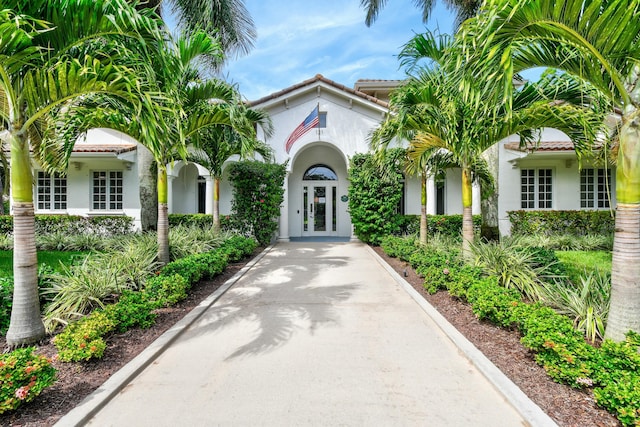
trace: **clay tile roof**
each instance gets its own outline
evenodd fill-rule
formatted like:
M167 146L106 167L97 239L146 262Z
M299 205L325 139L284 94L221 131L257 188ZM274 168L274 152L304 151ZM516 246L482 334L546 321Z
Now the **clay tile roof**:
M73 153L110 153L118 155L128 152L135 151L138 146L134 143L119 143L101 144L79 143L74 144ZM10 151L8 146L9 145L3 144L2 149L6 152Z
M79 143L74 145L73 153L107 153L120 154L136 150L137 145L132 143L106 144L99 144Z
M547 152L552 151L574 151L574 146L573 142L569 141L542 141L537 144L530 144L525 147L520 147L518 142L505 143L505 148L512 150L521 151L543 151Z
M371 96L364 93L345 86L325 77L318 73L316 76L277 92L271 94L257 100L250 102L250 106L252 107L283 96L288 94L298 89L313 85L317 82L322 82L337 89L377 104L385 108L389 107L388 103Z

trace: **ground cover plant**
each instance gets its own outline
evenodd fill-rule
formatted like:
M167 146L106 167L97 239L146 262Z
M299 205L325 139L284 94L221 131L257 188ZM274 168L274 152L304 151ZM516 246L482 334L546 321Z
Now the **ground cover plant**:
M592 273L596 271L601 272L611 272L612 253L608 251L556 251L557 258L566 266L567 275L571 281L578 284L580 275Z
M207 246L192 240L192 253L174 261L157 271L155 259L155 241L146 235L125 237L111 252L96 254L80 262L64 268L62 272L52 274L47 278L53 282L45 291L45 295L52 295L45 310L45 316L49 321L50 329L57 332L54 339L58 359L63 362L86 361L102 357L108 345L109 337L116 333L122 333L132 328L146 328L154 324L158 309L171 306L186 298L191 286L201 280L208 280L223 272L229 262L235 262L253 253L257 246L255 239L238 236L225 235L217 238L217 247ZM55 376L47 359L33 353L33 348L26 354L12 352L0 359L0 369L10 370L6 375L15 375L11 368L24 365L31 375L26 385L23 381L6 381L0 391L0 413L17 408L24 402L30 401L54 381ZM116 263L118 254L131 264L139 267L143 258L150 260L145 279L137 283L131 278L131 268L113 268L108 263ZM122 249L135 243L138 239L141 243L141 256L131 258L135 251ZM19 356L26 360L20 364L12 361ZM8 295L0 293L0 297L8 299Z
M49 267L53 270L57 270L61 268L61 265L69 265L84 258L89 253L82 251L45 251L43 252L39 252L37 257L39 266L44 265ZM0 277L11 277L13 274L13 255L11 251L0 251Z
M640 422L640 354L638 350L640 335L630 332L624 341L618 343L608 340L603 341L600 346L590 345L585 339L585 333L575 328L574 320L541 303L530 300L514 288L501 287L500 277L486 275L480 267L465 265L459 257L442 248L422 247L416 244L414 239L404 239L389 237L382 242L382 248L390 254L408 260L417 271L425 273L425 288L433 292L440 288L446 289L458 298L468 302L477 316L507 328L517 328L521 335L521 343L535 353L535 359L546 371L553 380L575 388L591 390L597 403L615 415L623 425L633 426ZM425 270L421 261L427 259L432 267Z

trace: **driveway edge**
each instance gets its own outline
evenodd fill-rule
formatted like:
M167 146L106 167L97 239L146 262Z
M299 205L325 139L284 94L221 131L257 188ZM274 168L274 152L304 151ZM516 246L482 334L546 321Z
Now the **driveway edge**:
M156 339L153 343L115 373L106 381L73 409L60 419L55 425L57 427L80 426L85 424L141 372L172 344L186 329L200 318L204 312L214 304L223 295L260 260L274 247L272 245L267 247L259 254L250 261L240 270L197 306L188 313L179 321Z
M500 370L479 350L451 324L424 298L368 245L365 244L369 252L402 287L437 325L469 361L473 364L516 410L530 426L551 427L558 427L557 423L536 404L514 383Z

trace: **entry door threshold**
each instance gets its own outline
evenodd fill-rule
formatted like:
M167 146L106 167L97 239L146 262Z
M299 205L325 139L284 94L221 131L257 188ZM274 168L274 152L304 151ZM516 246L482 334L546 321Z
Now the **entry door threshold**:
M349 242L351 237L329 236L303 236L301 237L290 237L290 242Z

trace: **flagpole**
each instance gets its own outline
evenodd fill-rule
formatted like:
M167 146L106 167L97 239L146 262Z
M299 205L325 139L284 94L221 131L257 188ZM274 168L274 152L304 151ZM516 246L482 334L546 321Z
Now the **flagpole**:
M321 130L320 123L320 117L319 102L317 103L318 117L318 141L322 140L321 139L320 136L320 128Z

